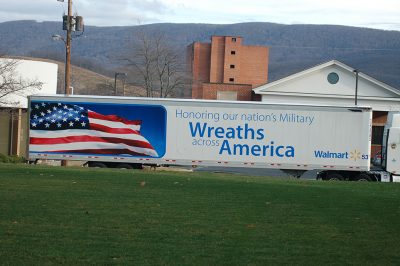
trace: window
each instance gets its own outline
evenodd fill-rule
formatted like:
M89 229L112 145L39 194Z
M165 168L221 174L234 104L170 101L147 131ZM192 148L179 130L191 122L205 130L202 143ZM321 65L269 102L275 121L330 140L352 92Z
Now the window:
M217 100L225 100L236 101L237 99L237 92L235 91L217 91Z
M327 79L329 83L333 85L337 83L338 83L339 79L339 75L336 73L334 72L332 72L328 74Z
M232 69L236 68L235 67L235 65L231 64L230 67Z
M375 145L382 145L383 141L382 139L383 137L384 130L384 126L373 126L372 129L372 144Z
M229 82L234 82L234 78L229 78Z
M235 55L236 53L236 51L232 50L231 53L231 55Z
M236 42L236 38L233 37L232 40L232 42Z

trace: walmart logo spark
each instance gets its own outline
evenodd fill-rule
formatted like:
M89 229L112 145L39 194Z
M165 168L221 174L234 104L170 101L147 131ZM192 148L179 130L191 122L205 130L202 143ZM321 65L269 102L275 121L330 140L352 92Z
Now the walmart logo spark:
M361 159L361 153L355 149L354 151L350 151L350 159L356 161Z

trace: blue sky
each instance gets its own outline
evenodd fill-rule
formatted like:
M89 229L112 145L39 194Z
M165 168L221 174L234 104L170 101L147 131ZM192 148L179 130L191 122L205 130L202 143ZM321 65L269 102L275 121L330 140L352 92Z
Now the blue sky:
M287 24L326 24L343 25L400 31L400 0L384 0L376 1L354 0L338 0L334 1L306 0L228 0L148 0L73 0L73 12L83 16L86 25L109 26L119 26L169 22L176 23L201 23L224 24L247 22L271 22ZM67 4L54 0L19 0L15 1L5 0L0 0L0 22L24 19L42 21L60 21L62 15L67 9Z

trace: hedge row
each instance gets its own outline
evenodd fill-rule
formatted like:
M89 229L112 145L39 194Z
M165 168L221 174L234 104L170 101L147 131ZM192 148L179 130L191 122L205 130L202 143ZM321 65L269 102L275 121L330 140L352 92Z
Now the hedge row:
M14 155L10 156L6 155L0 153L0 163L25 163L26 161L24 157Z

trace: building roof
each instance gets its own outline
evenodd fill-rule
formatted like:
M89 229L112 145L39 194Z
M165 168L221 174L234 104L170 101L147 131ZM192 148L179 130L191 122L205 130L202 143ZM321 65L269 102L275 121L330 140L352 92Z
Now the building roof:
M268 94L269 92L273 92L276 87L290 83L295 82L305 77L328 69L331 70L335 68L340 69L345 72L349 75L355 80L355 72L357 70L339 61L335 60L332 60L313 67L291 75L273 82L265 84L253 89L255 94ZM363 82L365 81L381 89L381 90L385 90L395 97L400 97L400 91L364 73L358 71L359 82ZM312 93L312 91L305 91L302 93ZM372 96L370 95L363 95L366 96ZM318 92L319 95L322 92Z
M263 102L278 103L304 104L343 105L358 105L371 106L374 110L385 111L400 111L400 91L388 85L373 78L372 77L336 60L332 60L273 82L265 84L253 89L254 93L260 95ZM358 72L358 79L356 74Z

